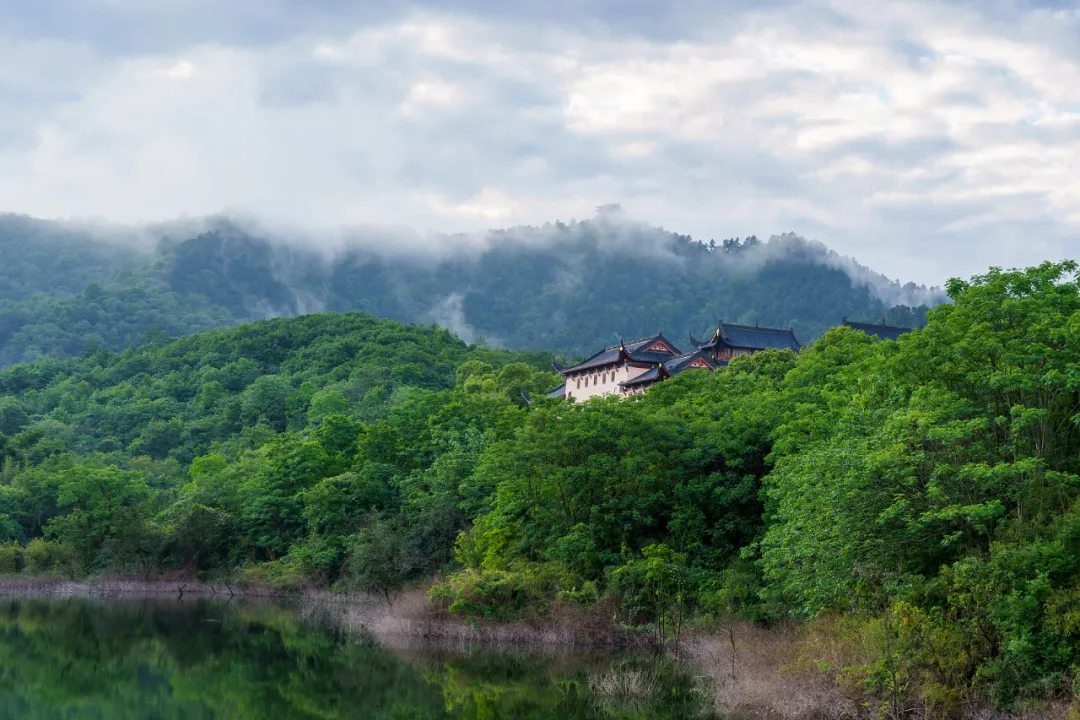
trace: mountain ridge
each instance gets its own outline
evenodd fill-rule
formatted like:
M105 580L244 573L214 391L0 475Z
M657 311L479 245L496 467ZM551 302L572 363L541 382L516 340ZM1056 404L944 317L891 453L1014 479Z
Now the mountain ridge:
M483 341L512 348L542 348L580 355L623 336L646 334L662 327L674 339L704 331L719 320L793 328L804 342L811 341L846 316L856 320L887 317L892 324L922 325L926 308L945 299L940 289L895 282L818 243L789 233L761 242L755 237L703 242L642 223L602 215L590 220L501 229L468 236L405 236L402 231L350 230L332 246L303 247L313 236L283 234L222 216L122 233L116 243L101 242L102 229L8 215L0 217L0 257L29 257L0 280L0 365L76 354L101 346L116 351L138 344L147 333L174 336L271 317L356 310L403 322L436 323L470 342ZM132 244L157 232L156 247L133 253ZM47 250L27 254L36 245Z

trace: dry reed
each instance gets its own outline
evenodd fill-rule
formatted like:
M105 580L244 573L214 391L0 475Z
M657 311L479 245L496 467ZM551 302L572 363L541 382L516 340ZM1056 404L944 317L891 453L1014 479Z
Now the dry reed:
M385 646L403 649L420 646L454 648L481 645L501 650L527 648L544 649L647 648L649 639L613 624L605 608L587 611L567 606L556 606L549 615L516 622L469 622L447 612L428 601L426 588L415 588L396 595L389 604L380 596L359 594L329 595L319 592L306 593L301 604L302 615L310 621L319 622L352 632L368 634Z
M85 581L75 581L49 577L30 577L10 576L0 578L0 596L87 597L120 596L124 595L167 596L189 595L253 597L286 597L297 594L257 585L234 586L210 585L193 579L175 578L139 579L107 576Z
M590 692L600 698L617 699L627 699L639 701L651 700L656 694L659 688L659 682L656 672L648 669L622 669L614 668L606 671L590 675L589 680Z

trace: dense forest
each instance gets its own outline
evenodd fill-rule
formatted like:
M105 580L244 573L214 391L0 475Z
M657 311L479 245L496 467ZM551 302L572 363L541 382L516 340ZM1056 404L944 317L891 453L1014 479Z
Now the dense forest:
M656 228L602 216L587 221L494 231L481 238L441 237L408 243L392 234L369 233L345 238L334 252L307 249L302 238L268 240L267 236L221 219L203 227L165 226L139 234L90 230L13 215L0 215L0 366L49 358L62 359L102 348L116 352L163 337L172 338L259 319L324 311L358 310L400 322L437 323L471 342L486 337L489 344L512 348L550 349L581 355L624 337L644 336L662 328L671 339L706 333L718 320L794 328L801 341L810 342L846 317L910 326L923 325L926 307L944 300L941 293L912 285L902 286L795 235L702 242Z
M0 372L0 539L3 570L79 577L95 573L192 573L212 581L359 588L387 595L437 576L431 600L476 621L514 619L564 603L582 606L614 602L620 622L665 634L688 621L704 626L735 616L763 623L841 614L850 640L873 653L864 665L834 670L900 715L908 702L945 716L976 700L1007 708L1070 694L1080 659L1080 297L1076 263L1048 264L1022 271L997 271L947 285L952 302L929 311L925 328L887 343L846 328L833 328L800 353L770 351L739 359L715 372L686 372L634 398L598 398L583 404L540 397L556 380L544 354L467 345L445 330L344 313L276 319L167 342L162 336L117 354L101 346L74 358L19 365Z

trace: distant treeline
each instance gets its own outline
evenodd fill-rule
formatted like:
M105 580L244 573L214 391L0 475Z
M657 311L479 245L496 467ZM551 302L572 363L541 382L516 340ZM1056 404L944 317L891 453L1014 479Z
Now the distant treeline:
M162 238L157 246L134 251L130 237L125 245L109 244L65 225L0 214L0 366L43 359L72 357L101 348L117 352L136 345L265 318L314 312L359 310L401 322L438 323L470 341L486 337L491 344L514 348L550 349L580 355L623 337L645 336L661 329L676 342L715 326L719 321L794 328L801 341L810 342L845 316L906 326L923 325L927 306L941 301L940 295L913 285L902 286L791 234L760 243L756 237L703 242L651 227L604 220L511 229L490 233L487 250L460 248L431 260L403 254L394 239L369 237L335 256L270 242L224 221L205 234ZM429 241L454 244L455 237Z

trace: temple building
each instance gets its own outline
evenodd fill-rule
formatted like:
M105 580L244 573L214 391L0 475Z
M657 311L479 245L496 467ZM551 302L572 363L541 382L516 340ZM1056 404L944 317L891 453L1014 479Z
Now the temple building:
M666 361L659 363L654 367L620 384L622 394L627 395L640 394L656 383L676 375L685 370L693 368L713 371L718 366L707 355L699 351L678 355Z
M761 328L757 325L751 326L725 323L721 320L709 341L700 341L690 335L690 341L697 349L710 357L715 362L726 362L735 357L769 349L782 350L786 349L798 352L801 346L792 329Z
M682 354L660 331L654 336L606 347L582 362L568 367L553 361L553 367L564 378L564 386L548 394L556 395L583 401L598 395L623 393L622 384L654 369L659 365Z
M690 369L714 370L734 357L768 349L789 349L797 352L801 347L793 331L728 324L720 322L710 340L702 342L690 337L695 350L684 354L660 332L653 336L606 347L582 362L572 366L564 366L553 360L553 367L564 379L563 385L547 393L548 397L566 397L581 401L600 395L630 395L642 393L654 384Z
M845 316L842 320L842 325L882 339L896 341L900 336L913 330L913 328L894 326L887 325L883 317L881 324L875 324L855 322L849 322Z
M563 377L564 384L547 393L547 397L564 397L582 401L600 395L632 395L644 392L653 385L691 368L711 371L728 364L731 359L765 350L789 350L797 352L802 348L793 330L725 323L720 321L708 340L698 340L691 334L689 339L694 348L693 352L683 353L660 332L653 336L606 347L580 363L565 367L552 359L553 368ZM844 317L841 325L887 340L896 340L905 333L911 332L912 328L887 325L883 317L881 324L850 322Z

